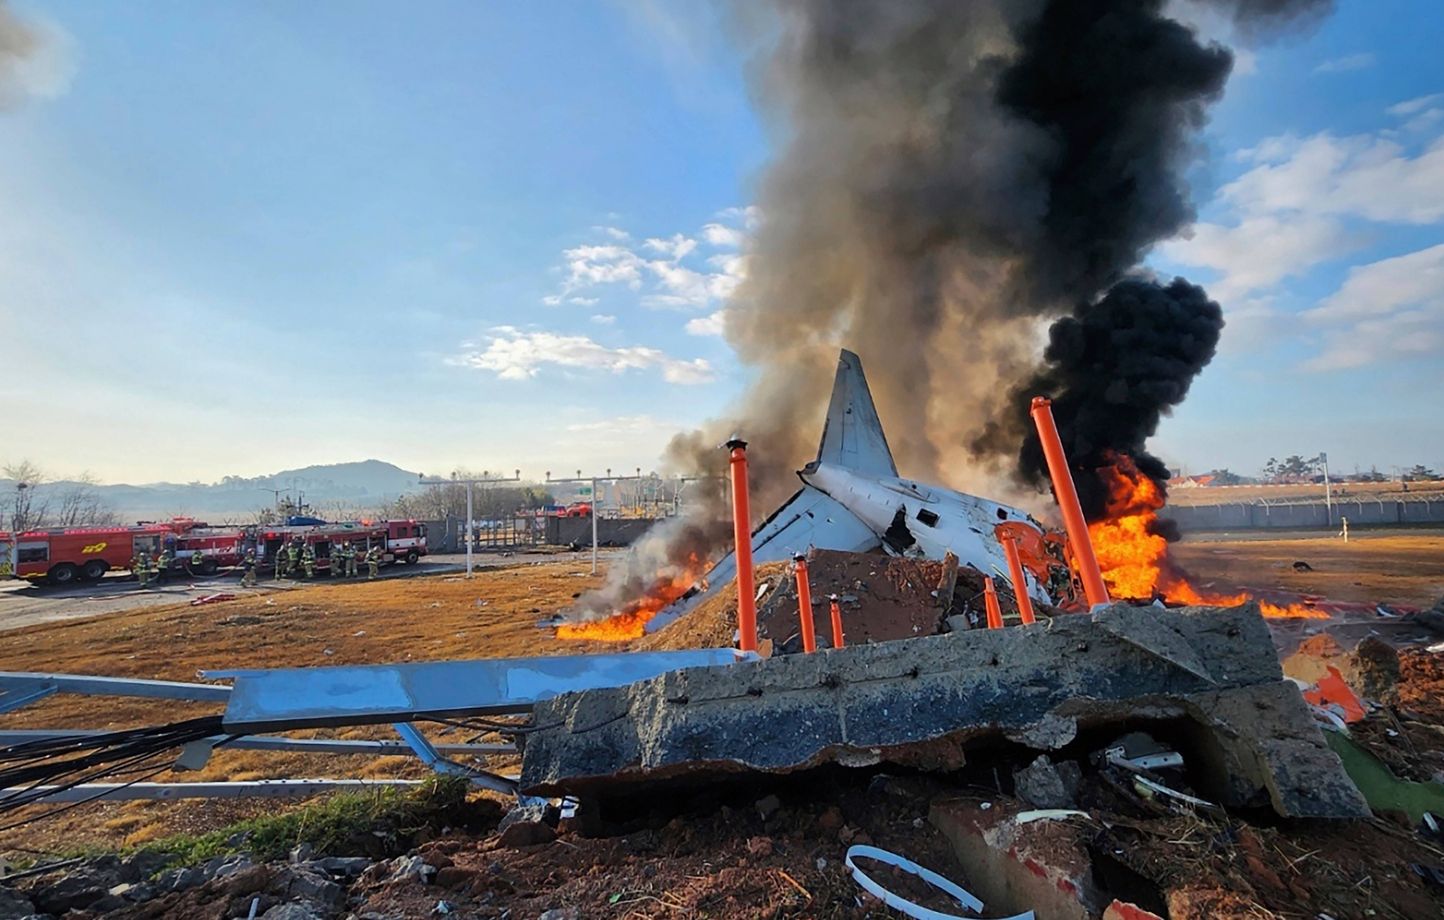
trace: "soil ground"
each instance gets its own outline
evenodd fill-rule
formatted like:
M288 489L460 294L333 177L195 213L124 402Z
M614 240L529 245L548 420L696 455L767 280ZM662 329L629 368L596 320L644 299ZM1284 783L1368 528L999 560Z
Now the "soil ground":
M1444 597L1444 532L1373 531L1352 535L1348 544L1338 538L1312 535L1268 539L1192 537L1173 545L1170 553L1205 586L1224 590L1235 586L1259 590L1323 596L1331 600L1374 604L1380 602L1428 608ZM1304 562L1309 568L1296 571L1295 562Z
M616 645L562 641L535 624L599 582L584 557L487 571L469 580L457 575L365 583L307 586L284 592L265 592L207 606L168 605L18 629L0 634L0 670L52 671L194 681L199 669L377 663L386 661L558 654L616 650ZM1200 580L1318 594L1341 600L1430 605L1444 593L1444 534L1365 535L1348 543L1324 538L1186 541L1176 554ZM208 802L91 804L71 809L60 816L0 832L0 852L21 855L140 844L177 831L203 831L279 806L273 800ZM290 776L422 777L414 759L286 755L245 751L221 752L199 773L155 777L160 781L250 779ZM574 842L584 853L561 847L567 866L590 860L607 868L588 871L585 895L638 897L635 916L686 915L647 900L707 899L706 887L669 894L644 868L654 857L629 841ZM746 836L700 847L688 857L686 838L703 833L700 825L675 841L664 832L664 846L679 846L676 885L693 884L706 866L736 865L743 857L787 872L816 899L842 880L821 869L812 869L814 841L787 842L794 832L748 827L748 835L767 835L786 860L772 861L752 853ZM0 718L0 727L118 728L213 713L216 707L60 696ZM525 853L506 859L509 878L542 893L557 883L556 855L533 857ZM809 900L769 868L754 881L783 913ZM388 737L388 729L370 728L298 736ZM511 763L494 757L487 766L504 772ZM720 637L706 632L697 644L715 644ZM720 901L706 901L726 916L725 894ZM1295 560L1307 561L1313 571L1295 571Z

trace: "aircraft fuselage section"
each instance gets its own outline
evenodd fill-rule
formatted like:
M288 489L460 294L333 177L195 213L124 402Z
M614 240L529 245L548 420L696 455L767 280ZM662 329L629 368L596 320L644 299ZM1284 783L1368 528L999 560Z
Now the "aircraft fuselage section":
M1022 510L949 489L940 488L897 477L870 477L815 461L798 474L807 484L829 495L881 536L891 551L939 559L951 550L965 566L971 564L987 574L1007 574L1007 562L993 528L1004 520L1034 523ZM1045 602L1050 599L1035 584L1030 584L1030 594Z

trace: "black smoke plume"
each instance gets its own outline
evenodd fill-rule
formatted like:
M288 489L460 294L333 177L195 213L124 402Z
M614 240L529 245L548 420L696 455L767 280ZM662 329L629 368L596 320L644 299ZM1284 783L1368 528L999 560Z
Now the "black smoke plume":
M1125 280L1115 285L1096 303L1080 303L1072 315L1062 318L1051 327L1042 370L1015 390L1014 401L1024 405L1036 394L1053 398L1053 413L1077 483L1085 517L1095 521L1103 516L1108 492L1094 471L1111 464L1116 454L1131 457L1140 471L1166 489L1168 467L1145 449L1146 440L1154 434L1163 415L1183 401L1194 378L1213 357L1224 324L1221 307L1209 299L1202 288L1178 278L1166 287L1147 280ZM1046 481L1047 469L1036 433L1029 427L1018 458L1019 470L1037 482Z
M748 251L747 277L727 306L725 334L742 362L756 369L755 382L731 416L675 438L667 454L676 469L718 471L726 466L720 444L736 431L751 442L755 513L766 515L797 486L794 471L814 456L839 345L860 353L898 465L909 474L1004 498L1034 471L1015 467L1028 407L1008 397L1040 373L1038 341L1045 324L1066 314L1089 329L1077 304L1111 305L1109 289L1126 282L1152 245L1179 233L1194 219L1183 171L1197 158L1196 135L1226 81L1233 56L1172 14L1199 7L1237 24L1239 34L1279 29L1329 5L1318 0L1212 0L1167 6L1162 0L778 0L769 5L737 3L740 30L755 49L751 85L779 151L758 182L761 221Z

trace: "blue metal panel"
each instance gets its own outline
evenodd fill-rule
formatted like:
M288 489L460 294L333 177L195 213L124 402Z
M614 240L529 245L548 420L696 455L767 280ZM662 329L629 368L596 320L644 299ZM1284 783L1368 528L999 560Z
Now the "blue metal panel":
M225 731L243 733L313 727L408 721L437 716L458 717L528 712L535 702L568 692L626 685L677 669L728 664L739 659L733 648L679 651L475 660L364 666L204 672L205 677L235 679L224 721Z

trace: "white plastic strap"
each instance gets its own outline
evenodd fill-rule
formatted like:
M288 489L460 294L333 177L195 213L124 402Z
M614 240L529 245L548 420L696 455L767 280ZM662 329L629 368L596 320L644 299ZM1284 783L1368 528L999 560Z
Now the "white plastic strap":
M921 879L952 897L970 912L981 913L984 903L969 892L940 875L896 854L872 846L854 845L846 851L845 863L859 886L892 908L916 920L970 920L957 914L948 914L923 907L884 888L859 868L854 861L858 857L872 859L898 868ZM1034 920L1034 912L1028 911L1002 920Z

